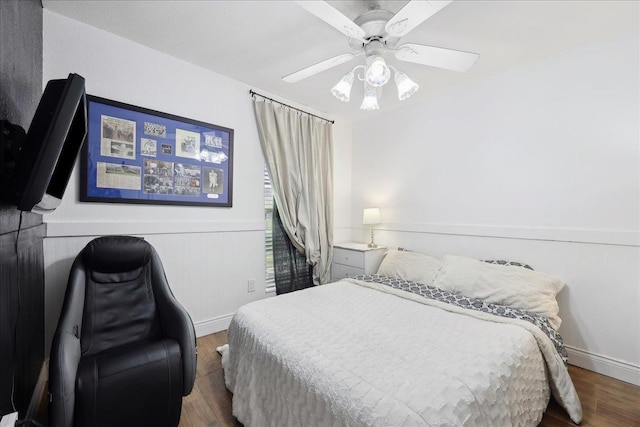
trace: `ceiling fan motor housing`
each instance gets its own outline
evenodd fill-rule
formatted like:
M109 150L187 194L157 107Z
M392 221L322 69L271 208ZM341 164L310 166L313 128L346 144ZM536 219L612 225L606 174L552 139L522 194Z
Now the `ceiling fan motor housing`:
M385 28L386 23L395 15L392 12L381 9L374 9L364 13L355 18L354 22L365 31L364 42L358 39L350 38L349 43L351 47L358 50L368 46L373 41L380 41L389 47L394 47L400 38L392 37L387 38L388 34Z
M385 48L384 43L377 39L372 39L365 47L365 53L366 57L369 57L375 55L380 55L384 52Z

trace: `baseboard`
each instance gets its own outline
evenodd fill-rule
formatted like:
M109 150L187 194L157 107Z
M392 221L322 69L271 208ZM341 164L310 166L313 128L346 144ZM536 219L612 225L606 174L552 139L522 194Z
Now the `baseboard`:
M222 331L227 329L230 323L234 313L229 314L197 322L194 324L197 338L198 337L211 334Z
M567 352L569 357L569 363L576 366L604 375L639 386L640 386L640 366L605 356L589 352L585 350L566 345Z

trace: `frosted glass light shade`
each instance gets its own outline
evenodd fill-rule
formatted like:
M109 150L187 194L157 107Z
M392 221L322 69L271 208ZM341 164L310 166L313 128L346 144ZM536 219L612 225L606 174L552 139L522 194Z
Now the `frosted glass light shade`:
M344 75L338 83L331 89L331 93L337 98L341 101L348 102L350 98L350 94L354 80L354 73L353 71Z
M377 96L377 92L376 88L368 85L365 80L365 88L364 97L360 109L365 110L378 110L379 106Z
M369 85L374 87L378 87L382 86L387 83L390 77L390 70L386 63L382 57L377 55L374 55L367 58L367 68L365 72L365 79Z
M380 224L381 222L380 212L379 208L365 208L363 212L363 224L366 225Z
M400 100L404 100L408 98L414 94L419 89L419 85L413 81L404 73L399 71L395 71L394 79L397 87L398 92L398 96Z

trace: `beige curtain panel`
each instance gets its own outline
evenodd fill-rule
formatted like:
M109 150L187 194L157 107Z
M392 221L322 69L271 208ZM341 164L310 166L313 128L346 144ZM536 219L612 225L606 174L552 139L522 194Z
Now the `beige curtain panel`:
M306 258L307 263L313 267L313 280L315 285L327 283L330 279L330 270L333 241L333 213L332 209L333 191L333 160L332 125L327 121L254 96L253 103L261 146L267 165L278 210L286 232L294 245Z

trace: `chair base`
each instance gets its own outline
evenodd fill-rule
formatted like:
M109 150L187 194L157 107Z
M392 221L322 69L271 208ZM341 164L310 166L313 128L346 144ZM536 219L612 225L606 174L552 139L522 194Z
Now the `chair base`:
M86 427L128 426L173 427L178 425L181 411L183 382L181 354L178 342L171 339L150 342L145 341L123 346L81 359L77 372L76 385L75 425Z

